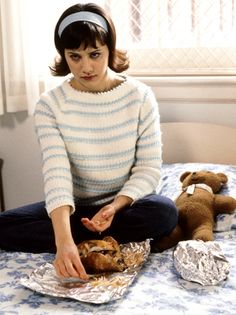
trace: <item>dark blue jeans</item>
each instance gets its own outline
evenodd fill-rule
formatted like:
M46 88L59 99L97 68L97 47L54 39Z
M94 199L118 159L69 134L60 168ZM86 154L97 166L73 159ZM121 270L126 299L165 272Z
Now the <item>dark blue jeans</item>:
M136 201L128 208L116 214L112 223L111 227L100 235L86 229L81 223L81 217L87 217L91 218L101 207L85 208L81 209L77 207L75 213L70 217L73 237L76 244L87 239L100 239L107 235L113 236L118 242L123 243L134 241L142 241L150 237L155 241L170 233L177 223L177 210L172 200L162 196L154 194L150 194ZM46 211L44 202L40 202L0 213L0 248L9 251L19 251L36 253L45 252L56 252L53 228L51 221Z

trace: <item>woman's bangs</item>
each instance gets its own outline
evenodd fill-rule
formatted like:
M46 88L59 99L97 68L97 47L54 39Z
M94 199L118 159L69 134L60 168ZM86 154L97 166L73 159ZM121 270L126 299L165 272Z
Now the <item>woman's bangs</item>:
M106 37L107 39L106 33L102 28L93 24L86 22L76 22L67 27L62 34L61 38L62 44L63 42L64 49L76 49L78 48L82 45L80 44L84 45L84 48L90 47L97 48L96 42L99 41L102 45L106 44Z

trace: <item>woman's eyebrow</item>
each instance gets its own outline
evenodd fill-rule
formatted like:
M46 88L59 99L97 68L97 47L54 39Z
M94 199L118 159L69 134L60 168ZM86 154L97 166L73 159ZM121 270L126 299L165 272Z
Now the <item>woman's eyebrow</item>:
M79 54L79 52L75 50L67 50L67 53Z
M99 47L97 48L90 48L92 49L87 52L90 53L97 52L103 50ZM73 49L71 50L67 49L67 53L78 54L80 54L80 51L74 50Z
M99 51L100 53L101 49L100 48L96 48L90 51L91 52L98 52Z

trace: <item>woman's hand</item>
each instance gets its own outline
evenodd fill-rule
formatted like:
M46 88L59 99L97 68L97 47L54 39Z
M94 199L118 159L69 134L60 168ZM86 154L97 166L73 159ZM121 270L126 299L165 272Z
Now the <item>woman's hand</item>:
M54 265L56 272L59 277L78 277L85 280L88 276L81 262L78 250L74 242L71 231L70 222L70 206L63 206L53 210L51 214L52 223L53 225L57 250L56 256L54 261Z
M96 214L91 220L87 218L82 218L81 221L86 228L91 231L96 232L102 232L109 228L111 224L113 219L116 212L115 206L112 204L108 204L99 210Z
M113 201L113 202L101 208L92 219L84 218L81 219L81 221L88 230L95 232L102 232L109 228L113 220L114 216L117 212L122 210L128 207L133 201L130 197L122 195L118 195Z
M77 247L73 242L69 243L61 244L57 247L57 251L55 259L53 263L57 274L60 277L79 277L80 279L87 280L88 276L80 259L80 258Z

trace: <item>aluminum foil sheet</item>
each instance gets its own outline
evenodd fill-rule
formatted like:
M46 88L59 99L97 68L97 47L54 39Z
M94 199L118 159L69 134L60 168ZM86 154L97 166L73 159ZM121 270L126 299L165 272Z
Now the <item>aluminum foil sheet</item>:
M230 265L223 253L218 243L212 241L204 242L200 240L192 240L186 241L179 242L173 254L174 256L174 265L176 269L182 277L184 279L190 281L196 282L204 286L211 285L216 285L227 278L230 269Z
M20 279L20 283L24 286L30 289L43 294L52 296L69 298L85 302L99 304L109 302L121 298L139 272L146 260L150 252L150 241L147 240L143 242L132 242L121 245L121 251L125 262L128 267L123 272L105 273L103 274L89 275L89 280L85 282L76 278L70 278L64 279L58 278L52 263L45 263L35 270L27 277Z

